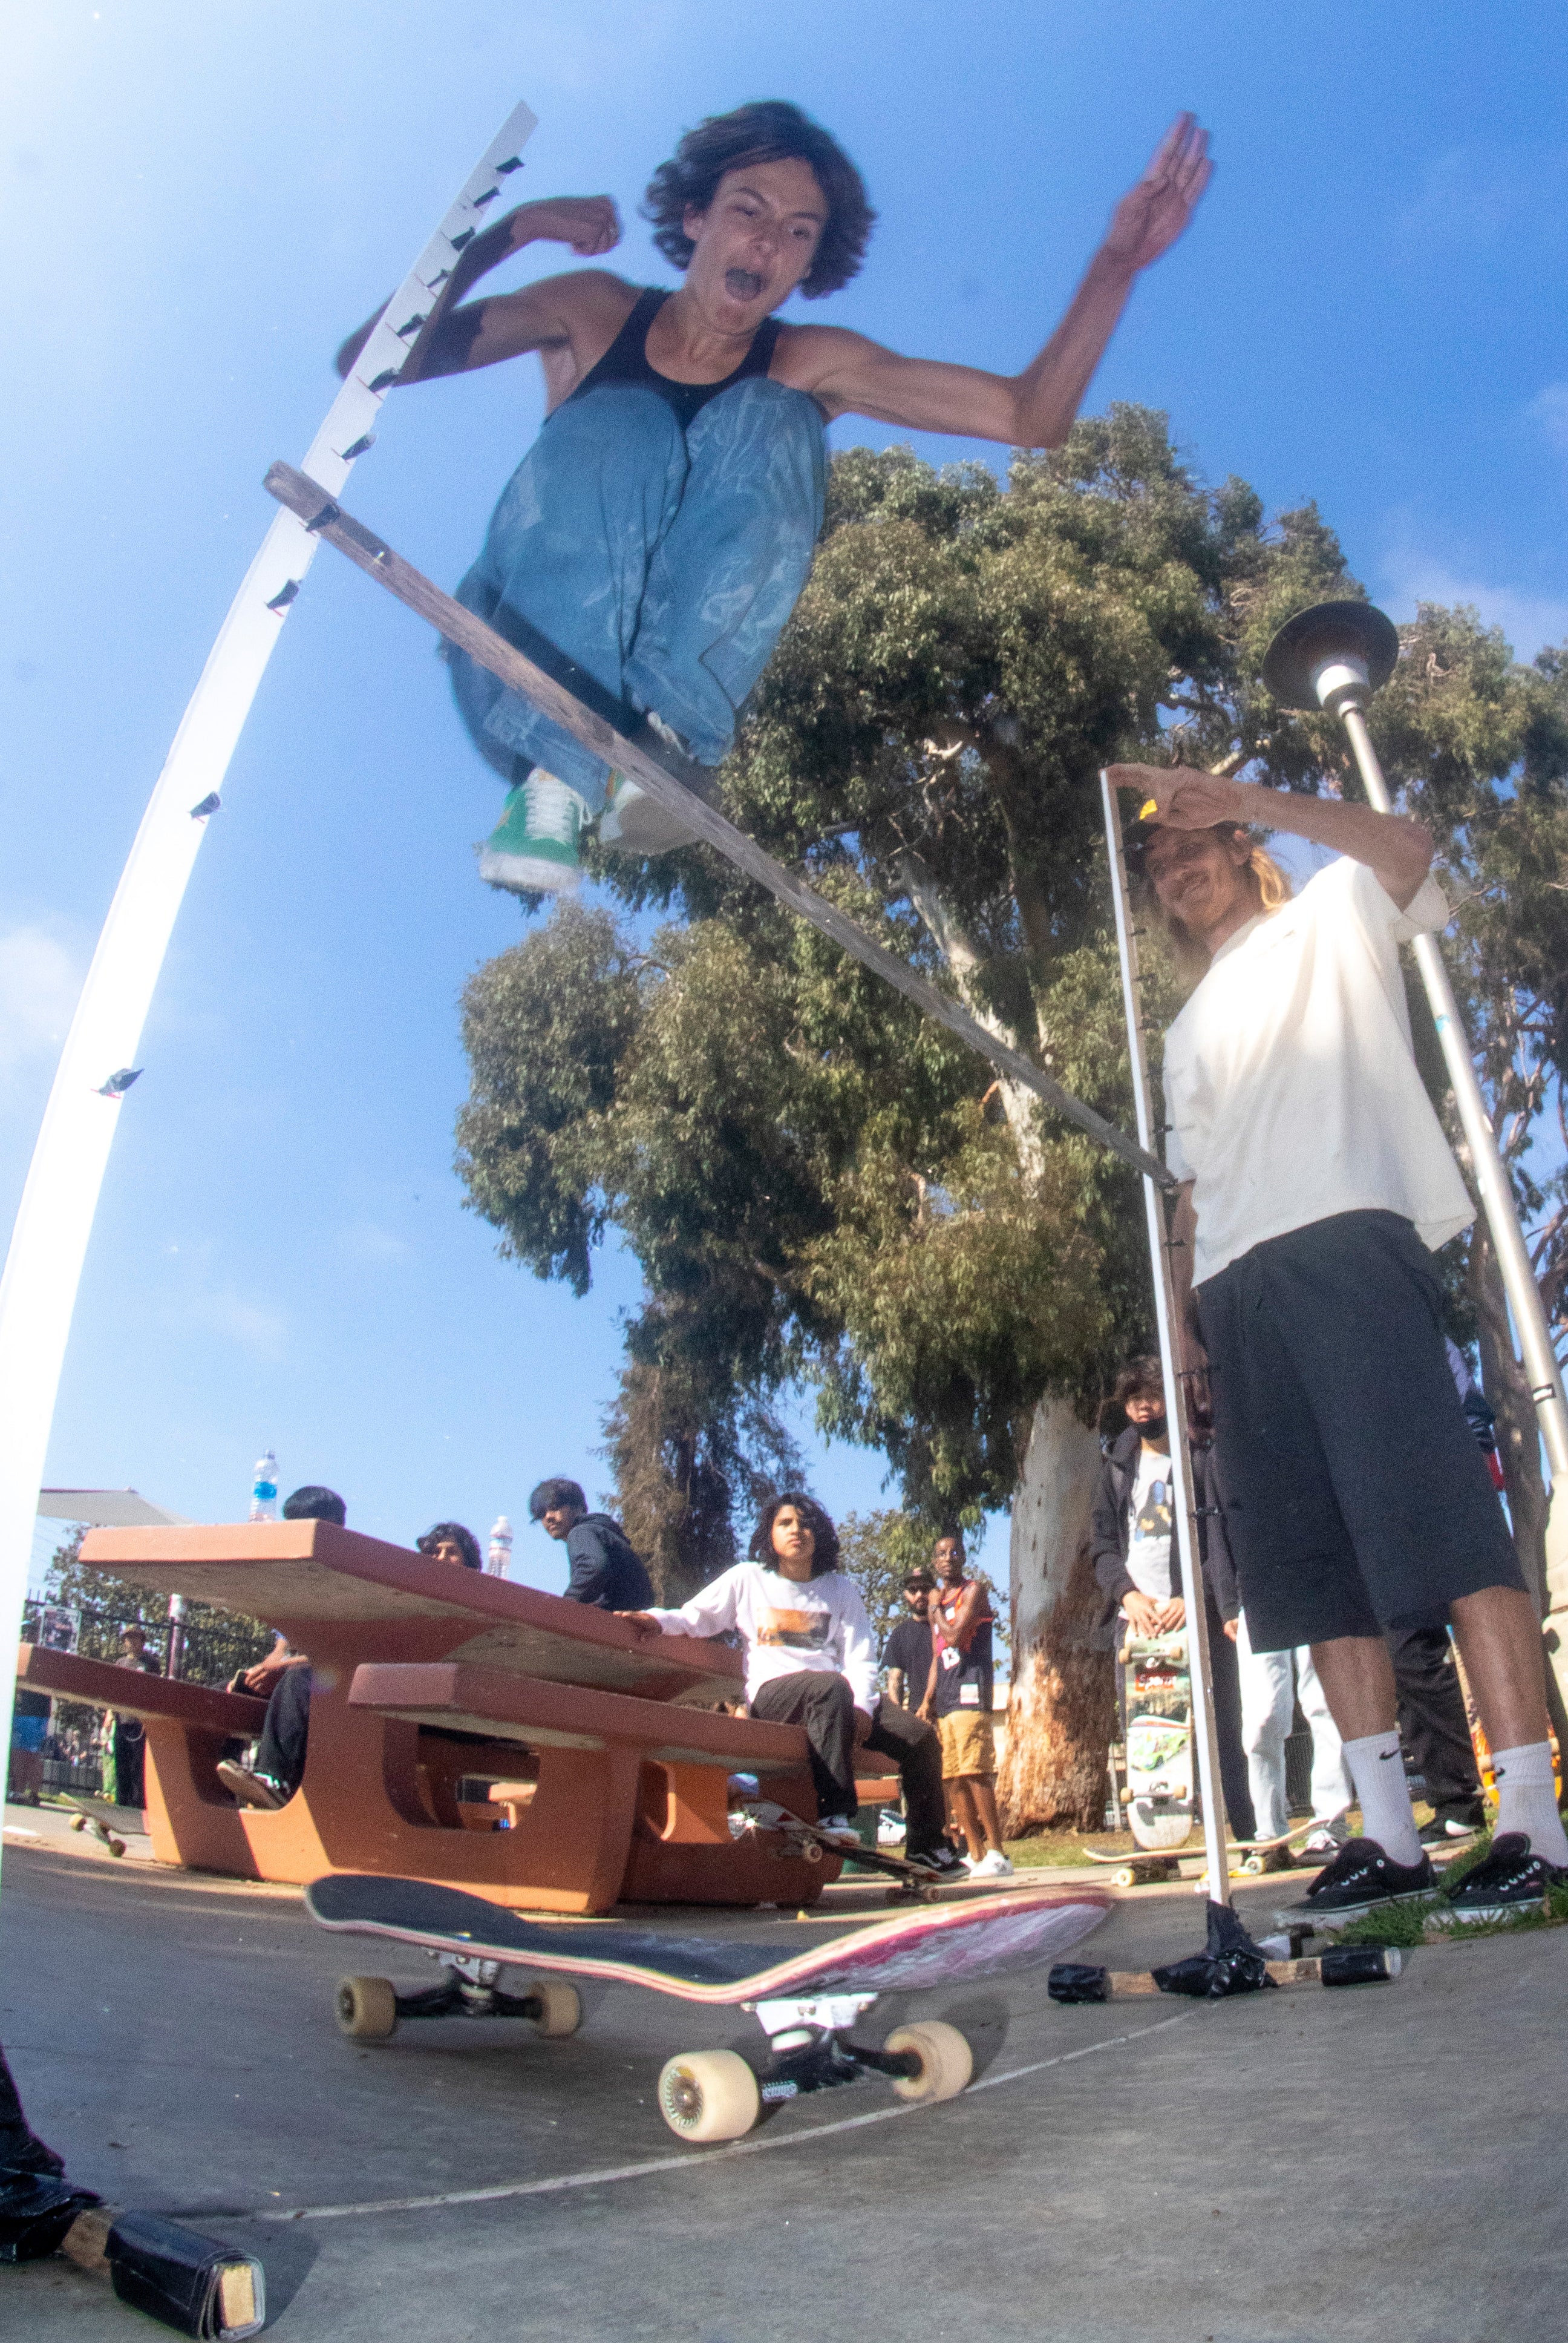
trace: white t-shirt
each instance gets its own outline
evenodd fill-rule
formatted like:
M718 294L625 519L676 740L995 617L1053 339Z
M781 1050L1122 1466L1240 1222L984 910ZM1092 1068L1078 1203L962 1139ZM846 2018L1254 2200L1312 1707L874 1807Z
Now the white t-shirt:
M1127 1569L1138 1592L1164 1603L1174 1592L1171 1564L1172 1512L1170 1455L1140 1446L1138 1469L1130 1501Z
M749 1560L735 1564L677 1610L650 1608L648 1613L668 1635L707 1636L735 1630L746 1639L746 1694L773 1678L809 1670L838 1673L849 1679L856 1706L873 1715L877 1705L877 1652L862 1598L852 1580L836 1571L805 1582L792 1581Z
M1164 1087L1171 1124L1166 1161L1179 1180L1193 1179L1198 1229L1193 1282L1202 1282L1261 1242L1342 1212L1379 1208L1407 1217L1433 1251L1471 1222L1474 1210L1414 1064L1397 945L1448 923L1449 905L1431 877L1402 913L1368 866L1343 856L1331 862L1275 914L1257 916L1223 944L1166 1037Z

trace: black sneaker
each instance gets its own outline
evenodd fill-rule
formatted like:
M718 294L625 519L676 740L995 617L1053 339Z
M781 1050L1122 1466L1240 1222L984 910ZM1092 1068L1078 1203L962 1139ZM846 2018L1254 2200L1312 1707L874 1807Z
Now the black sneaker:
M1339 1926L1385 1903L1411 1896L1431 1897L1437 1893L1437 1879L1429 1856L1423 1853L1418 1865L1395 1865L1377 1842L1359 1837L1351 1840L1321 1874L1301 1904L1275 1915L1282 1926L1302 1919Z
M904 1858L907 1863L938 1878L966 1879L970 1876L967 1867L944 1840L932 1848L917 1852L910 1851Z
M1478 1835L1480 1825L1455 1820L1452 1817L1435 1816L1421 1827L1418 1834L1421 1844L1429 1850L1453 1852L1470 1845Z
M1549 1888L1568 1884L1568 1868L1554 1866L1532 1850L1528 1838L1523 1833L1509 1833L1496 1839L1486 1855L1452 1885L1442 1890L1443 1898L1455 1916L1464 1922L1499 1919L1514 1912L1539 1908Z
M277 1812L288 1803L291 1794L286 1785L264 1774L231 1761L224 1761L216 1767L217 1778L239 1804Z

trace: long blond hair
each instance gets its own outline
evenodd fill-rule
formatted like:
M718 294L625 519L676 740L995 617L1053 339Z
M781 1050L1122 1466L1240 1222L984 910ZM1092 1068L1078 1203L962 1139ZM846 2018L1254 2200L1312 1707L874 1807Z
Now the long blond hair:
M1178 974L1190 985L1196 984L1209 967L1211 955L1180 919L1166 911L1144 874L1141 881L1147 913L1168 938ZM1261 842L1254 836L1244 869L1255 881L1260 913L1270 917L1292 899L1292 890L1287 874ZM1215 824L1215 833L1231 838L1246 834L1239 825Z

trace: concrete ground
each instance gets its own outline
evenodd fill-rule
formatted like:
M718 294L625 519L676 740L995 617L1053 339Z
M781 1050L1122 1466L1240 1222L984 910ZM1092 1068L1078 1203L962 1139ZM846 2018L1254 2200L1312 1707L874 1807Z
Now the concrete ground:
M914 2013L950 2017L975 2045L978 2087L955 2103L910 2113L876 2083L796 2103L738 2148L682 2149L658 2117L653 2088L661 2060L678 2048L760 2043L751 2019L616 1987L586 1987L582 2033L559 2044L504 2020L407 2025L390 2044L359 2047L337 2035L329 2001L338 1970L356 1965L417 1985L434 1974L417 1954L327 1936L306 1921L294 1893L158 1872L136 1841L123 1863L65 1834L57 1817L9 1808L0 1916L0 2032L31 2119L80 2181L118 2202L175 2213L257 2254L266 2267L271 2327L301 2343L548 2337L550 2343L799 2343L801 2337L975 2338L1001 2343L1480 2343L1557 2330L1568 2273L1562 2222L1568 1930L1416 1953L1396 1984L1197 2006L1161 1998L1073 2010L1050 2005L1040 1972L994 1986L886 1999L867 2030ZM0 2270L0 2332L73 2343L157 2331L61 2259ZM1190 1889L1131 1890L1079 1956L1134 1968L1199 1948L1201 1906ZM799 1946L811 1930L787 1915L675 1915L668 1921ZM1258 1930L1290 1885L1271 1879L1239 1892ZM863 1892L837 1891L839 1922L880 1907Z

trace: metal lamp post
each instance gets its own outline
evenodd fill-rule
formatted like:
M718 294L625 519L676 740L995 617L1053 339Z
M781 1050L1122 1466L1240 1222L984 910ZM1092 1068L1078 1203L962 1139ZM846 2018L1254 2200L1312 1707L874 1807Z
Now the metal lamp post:
M1553 1485L1547 1539L1547 1588L1550 1612L1568 1614L1568 1405L1543 1308L1462 1020L1435 935L1416 937L1412 948L1430 1003L1533 1397ZM1390 793L1365 721L1364 705L1392 674L1400 649L1396 630L1384 613L1361 601L1333 601L1316 606L1290 619L1276 634L1262 661L1262 681L1282 707L1292 709L1325 709L1342 719L1370 802L1380 813L1392 810ZM1568 1697L1568 1636L1556 1637L1553 1665Z

